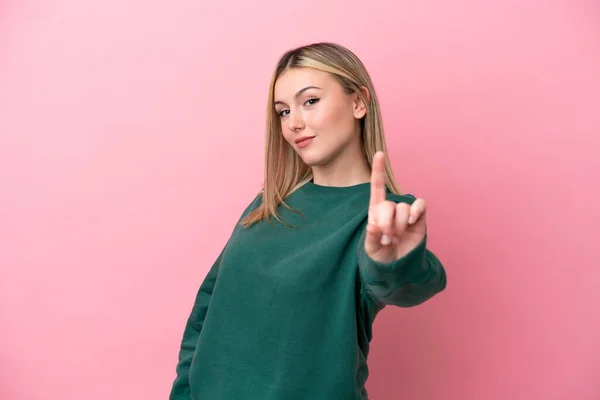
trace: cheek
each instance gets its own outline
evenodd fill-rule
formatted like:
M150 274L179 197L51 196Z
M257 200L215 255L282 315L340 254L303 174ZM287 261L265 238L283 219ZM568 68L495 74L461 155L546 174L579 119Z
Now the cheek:
M282 120L281 125L280 123L282 135L285 141L291 144L291 142L289 141L293 140L292 133L287 128L287 124Z
M310 117L311 125L315 131L324 133L329 132L340 134L346 134L351 132L353 128L354 118L352 114L344 107L333 107L325 109L324 107Z

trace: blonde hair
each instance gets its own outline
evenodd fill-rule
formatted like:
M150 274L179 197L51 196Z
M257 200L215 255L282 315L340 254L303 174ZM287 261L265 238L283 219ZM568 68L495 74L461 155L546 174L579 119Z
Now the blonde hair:
M367 112L361 120L361 133L363 146L368 163L372 165L373 156L378 151L387 151L380 108L372 81L364 65L356 55L343 46L333 43L322 42L299 47L288 51L280 59L274 71L270 84L267 103L264 176L264 186L261 191L262 203L242 220L243 226L247 227L264 219L270 222L272 217L283 224L276 209L280 204L293 211L285 202L285 198L312 179L312 171L285 140L282 135L280 118L274 107L274 89L277 79L288 69L304 67L327 72L334 76L348 93L357 93L366 106ZM386 156L385 175L386 185L392 193L401 194L388 159ZM367 97L361 88L366 88L368 92Z

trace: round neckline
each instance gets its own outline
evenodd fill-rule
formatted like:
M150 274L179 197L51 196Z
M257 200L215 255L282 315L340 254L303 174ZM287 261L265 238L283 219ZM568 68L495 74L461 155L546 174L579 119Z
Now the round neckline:
M312 180L305 184L300 188L305 192L310 194L323 195L345 195L359 193L369 192L370 188L370 182L366 182L358 184L347 186L327 186L315 184Z

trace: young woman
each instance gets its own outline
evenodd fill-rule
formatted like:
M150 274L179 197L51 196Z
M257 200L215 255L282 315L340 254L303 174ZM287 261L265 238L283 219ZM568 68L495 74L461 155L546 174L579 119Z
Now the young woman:
M384 155L386 148L379 105L371 79L360 60L346 48L332 43L317 43L292 50L283 55L274 72L268 97L264 187L243 213L230 238L200 287L184 331L170 400L297 400L367 399L365 384L368 374L367 359L375 315L387 305L410 307L424 302L446 287L446 273L439 260L426 246L426 202L400 192L389 164Z

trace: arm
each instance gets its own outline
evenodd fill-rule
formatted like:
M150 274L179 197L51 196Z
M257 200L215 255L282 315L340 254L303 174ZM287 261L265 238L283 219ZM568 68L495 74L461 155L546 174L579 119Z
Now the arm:
M202 327L208 308L214 287L218 274L220 261L223 252L221 252L202 283L197 293L191 313L188 318L185 327L180 347L176 369L176 376L170 393L169 400L191 400L189 381L189 370Z
M426 202L411 195L394 195L386 193L385 172L385 156L379 152L373 156L371 179L371 190L367 224L359 242L358 259L361 281L366 293L380 307L389 304L407 307L420 304L432 297L446 287L446 273L438 258L427 249Z
M218 275L222 257L229 242L228 241L202 283L197 293L193 307L186 323L180 347L177 366L176 367L176 377L173 383L170 395L168 400L193 400L190 393L189 376L189 371L197 344L208 309ZM259 205L262 198L259 193L255 198L243 212L240 221Z
M361 279L366 292L378 306L393 305L404 307L409 307L421 304L446 288L446 275L444 267L436 256L426 248L427 236L412 250L401 258L389 263L380 263L369 257L365 250L365 231L359 242L358 251L359 266Z

